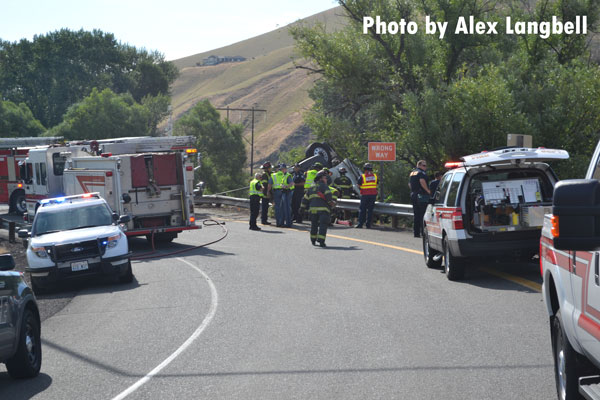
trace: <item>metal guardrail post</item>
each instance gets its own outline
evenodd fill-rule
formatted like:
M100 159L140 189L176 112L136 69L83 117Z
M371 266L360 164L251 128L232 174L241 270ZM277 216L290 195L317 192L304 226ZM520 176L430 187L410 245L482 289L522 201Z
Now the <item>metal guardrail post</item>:
M14 243L16 242L15 235L16 228L16 224L14 221L10 221L8 225L8 227L9 235L8 233L9 243Z

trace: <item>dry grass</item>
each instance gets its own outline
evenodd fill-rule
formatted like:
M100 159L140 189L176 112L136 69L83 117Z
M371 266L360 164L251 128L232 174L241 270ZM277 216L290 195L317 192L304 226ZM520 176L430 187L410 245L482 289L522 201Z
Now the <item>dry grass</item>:
M288 32L288 26L229 46L173 61L180 69L180 76L172 87L172 97L173 115L175 120L185 113L199 101L207 99L216 107L248 108L254 107L267 110L266 116L262 113L255 114L255 163L259 164L264 159L274 154L308 142L307 130L303 127L302 118L303 111L311 107L312 101L308 96L308 90L313 86L315 76L307 74L305 70L295 68L295 63L305 63L294 52L294 42ZM319 21L325 24L328 30L338 29L345 24L345 18L340 15L341 9L337 7L308 18L302 22L308 24ZM211 54L222 56L240 55L249 59L245 62L222 64L215 66L199 67L195 65ZM251 113L230 112L230 122L244 124L246 131L245 135L249 142L251 133ZM250 149L248 145L248 161Z

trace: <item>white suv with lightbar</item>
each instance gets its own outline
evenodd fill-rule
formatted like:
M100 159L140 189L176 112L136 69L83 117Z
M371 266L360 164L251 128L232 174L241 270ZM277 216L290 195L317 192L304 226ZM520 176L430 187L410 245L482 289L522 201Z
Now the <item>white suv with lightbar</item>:
M494 259L508 257L529 260L539 251L539 242L545 213L551 212L553 189L558 179L550 166L542 161L563 160L569 157L567 151L541 148L507 148L463 157L462 162L446 164L450 169L442 178L424 216L423 250L426 264L430 269L443 265L448 279L457 280L464 278L465 264L469 258L479 258Z
M125 284L133 280L128 243L121 224L127 223L129 216L119 216L111 210L107 202L96 193L88 193L79 195L62 197L42 200L33 221L31 231L23 230L19 231L19 237L28 238L27 253L28 266L25 270L30 274L33 291L40 291L52 284L65 279L90 275L112 275Z

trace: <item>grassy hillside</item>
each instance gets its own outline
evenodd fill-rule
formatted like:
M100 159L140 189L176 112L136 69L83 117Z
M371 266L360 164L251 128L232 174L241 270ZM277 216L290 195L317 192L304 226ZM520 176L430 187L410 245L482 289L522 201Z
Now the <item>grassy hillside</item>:
M314 83L315 76L308 75L306 70L296 69L296 65L306 63L294 53L294 43L287 26L268 33L221 48L173 61L180 70L180 76L172 87L172 102L174 119L178 118L199 101L207 99L216 107L251 108L266 109L267 113L255 113L254 138L255 147L254 158L256 167L266 159L276 163L278 153L309 142L309 130L302 124L302 112L310 107L312 103L308 96L308 91ZM299 22L309 24L317 22L324 23L328 30L336 30L345 23L345 18L341 14L341 9L336 7L305 19ZM225 63L214 66L197 66L209 55L224 56L242 56L248 59L244 62L236 63ZM234 123L242 123L246 128L246 138L250 142L251 130L251 113L230 111L229 118ZM250 146L248 146L248 160L250 160Z

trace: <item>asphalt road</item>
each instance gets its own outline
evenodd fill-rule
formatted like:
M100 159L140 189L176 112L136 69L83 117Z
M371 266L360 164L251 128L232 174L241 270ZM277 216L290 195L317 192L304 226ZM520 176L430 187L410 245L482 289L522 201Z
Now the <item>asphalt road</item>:
M541 296L535 288L540 282L538 265L476 264L469 270L465 282L449 282L441 271L427 269L420 254L422 244L410 234L383 229L363 230L341 227L330 230L327 249L312 247L306 231L264 227L262 232L249 231L245 215L224 214L229 235L218 243L186 253L133 263L135 282L127 286L101 282L83 285L66 307L43 322L43 366L39 378L16 382L0 367L0 399L202 399L547 399L555 397L548 323ZM175 251L217 239L223 234L219 226L208 226L201 230L184 233L166 251ZM149 250L144 241L136 240L133 246L138 254ZM513 276L530 283L530 288L514 282ZM487 270L502 272L507 279L491 275Z

